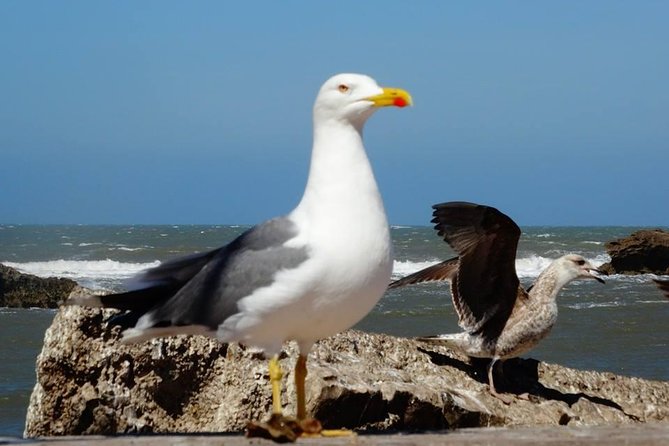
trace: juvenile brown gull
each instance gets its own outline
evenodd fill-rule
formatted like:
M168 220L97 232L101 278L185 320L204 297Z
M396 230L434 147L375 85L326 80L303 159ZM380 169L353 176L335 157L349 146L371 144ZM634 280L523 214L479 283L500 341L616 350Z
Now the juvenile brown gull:
M362 140L363 125L379 107L411 105L411 97L405 90L390 88L382 88L370 77L357 74L341 74L328 79L320 89L313 108L314 137L309 175L302 199L291 213L257 225L226 245L215 250L170 261L141 273L129 292L70 300L69 304L114 308L126 311L112 322L123 326L123 343L133 343L156 337L183 334L202 334L227 342L235 341L262 348L271 359L269 365L273 402L273 419L281 418L282 408L280 397L282 373L278 358L284 341L297 340L300 352L295 369L297 420L306 420L305 387L307 356L315 341L333 335L354 325L371 310L383 294L390 279L393 261L389 228L382 200Z
M580 255L569 254L555 260L540 274L533 286L526 290L521 286L515 270L516 250L521 233L520 229L512 219L494 208L465 202L450 202L433 206L435 229L456 252L458 256L417 272L392 283L390 288L428 281L449 281L454 306L463 332L455 334L445 334L421 339L431 343L445 345L471 357L492 358L487 370L491 393L506 402L511 402L497 392L493 378L493 367L496 362L521 355L534 347L547 336L556 321L558 312L556 297L561 288L571 281L582 277L605 282L592 272L601 273Z

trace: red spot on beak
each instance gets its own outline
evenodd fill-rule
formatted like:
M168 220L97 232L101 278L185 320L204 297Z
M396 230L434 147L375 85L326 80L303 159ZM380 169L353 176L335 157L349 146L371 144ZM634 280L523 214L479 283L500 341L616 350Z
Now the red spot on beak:
M393 104L398 107L404 107L408 105L406 100L405 99L401 97L397 97L396 99L395 97Z

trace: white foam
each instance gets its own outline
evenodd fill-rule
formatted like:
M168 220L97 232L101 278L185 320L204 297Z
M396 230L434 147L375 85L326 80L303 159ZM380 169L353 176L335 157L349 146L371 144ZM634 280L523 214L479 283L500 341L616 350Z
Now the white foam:
M569 304L565 305L567 308L574 309L583 309L602 308L606 308L624 306L625 304L620 302L614 301L609 302L586 302Z
M596 256L593 258L589 258L588 260L591 264L597 268L604 264L605 263L607 263L611 261L611 257L607 254L603 253L605 254L600 254Z
M660 277L660 278L663 276L657 276L653 274L639 274L633 275L617 274L613 274L606 277L605 276L605 280L614 280L618 282L625 283L637 284L642 283L651 283L653 278Z
M58 259L58 260L20 263L10 262L0 262L19 271L41 277L59 277L73 279L81 285L94 289L105 289L111 286L116 285L147 268L158 266L161 262L157 261L144 263L119 262L111 259L87 261Z
M428 267L440 262L442 260L434 259L433 260L419 261L401 261L395 260L394 262L392 275L393 279L397 279L421 270Z
M516 259L516 270L517 274L520 279L534 279L557 258L546 257L532 254L528 256ZM393 280L416 272L420 270L442 261L438 259L431 259L423 261L405 261L397 260L394 262L393 275ZM601 254L587 259L594 267L598 267L611 260L607 254Z
M544 257L532 254L528 257L516 259L516 272L519 278L536 278L554 259Z

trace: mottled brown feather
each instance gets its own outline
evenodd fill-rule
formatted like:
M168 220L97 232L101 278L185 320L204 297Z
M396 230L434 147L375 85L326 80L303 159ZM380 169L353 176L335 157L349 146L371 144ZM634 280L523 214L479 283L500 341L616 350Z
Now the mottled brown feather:
M512 311L520 288L520 284L515 269L516 250L521 231L512 219L494 208L465 202L451 202L434 205L433 220L437 232L459 255L459 266L456 279L452 285L454 302L462 328L472 333L479 333L486 338L493 339L499 335Z

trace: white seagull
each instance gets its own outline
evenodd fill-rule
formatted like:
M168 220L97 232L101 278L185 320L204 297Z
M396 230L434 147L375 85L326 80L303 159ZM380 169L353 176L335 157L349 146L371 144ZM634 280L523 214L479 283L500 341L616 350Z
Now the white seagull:
M490 392L506 403L511 401L496 391L493 376L493 367L497 361L519 356L533 348L548 335L557 319L558 310L556 299L561 288L577 278L594 279L604 284L602 279L593 273L601 273L580 255L568 254L553 261L539 276L533 286L526 290L520 284L515 268L516 252L521 230L511 218L492 207L464 202L451 202L434 205L433 221L438 232L459 256L436 264L391 283L390 288L428 281L449 281L454 306L463 332L420 338L429 343L445 345L471 357L492 358L487 370Z
M269 364L274 416L280 417L282 412L280 397L282 373L278 358L283 342L297 340L300 354L295 367L297 420L306 420L305 395L306 360L311 348L316 341L350 328L364 317L381 298L389 283L393 262L389 226L381 197L363 144L362 133L365 122L379 107L412 105L411 95L401 89L380 87L371 77L359 74L338 74L326 81L320 89L313 108L313 146L308 180L301 201L289 214L266 221L250 229L228 244L212 251L172 260L142 273L134 280L130 291L118 294L70 299L69 304L120 309L125 311L112 322L124 327L122 342L127 343L139 342L150 338L182 334L201 334L216 338L223 342L237 342L262 348L271 359Z

